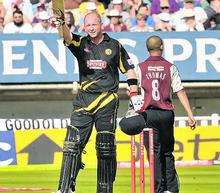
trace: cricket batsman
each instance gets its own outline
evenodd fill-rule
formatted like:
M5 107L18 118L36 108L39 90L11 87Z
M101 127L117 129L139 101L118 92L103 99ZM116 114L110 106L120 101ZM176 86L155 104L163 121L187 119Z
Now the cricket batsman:
M96 139L97 171L97 193L113 193L113 184L115 180L117 166L116 157L116 146L115 135L117 111L119 101L117 93L119 85L119 71L126 74L129 87L131 93L137 93L137 80L133 65L127 53L121 44L116 40L108 36L108 34L102 32L101 26L102 24L100 15L93 11L86 14L84 20L84 29L87 35L83 36L71 33L65 21L64 14L55 17L53 21L57 28L62 29L63 36L65 45L77 59L79 67L79 81L80 87L78 93L73 102L73 108L71 116L71 122L68 127L63 149L63 157L59 183L57 193L71 193L76 192L76 180L78 172L85 166L81 160L82 153L90 137L94 124L97 132Z

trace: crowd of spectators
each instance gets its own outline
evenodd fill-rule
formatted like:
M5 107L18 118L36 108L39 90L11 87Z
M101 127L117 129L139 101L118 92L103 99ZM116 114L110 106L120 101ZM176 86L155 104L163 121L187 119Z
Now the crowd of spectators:
M67 23L72 32L83 32L83 21L84 15L90 11L96 10L102 16L103 27L104 31L111 32L119 32L123 31L138 32L167 31L192 31L215 30L220 30L220 0L109 0L100 1L96 0L64 0L65 4L65 14ZM57 33L57 29L51 25L52 9L52 4L51 0L0 0L0 33Z

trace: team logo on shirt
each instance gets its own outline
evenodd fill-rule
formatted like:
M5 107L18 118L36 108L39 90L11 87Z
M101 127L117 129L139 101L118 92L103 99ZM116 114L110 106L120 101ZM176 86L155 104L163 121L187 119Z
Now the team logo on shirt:
M148 70L146 74L147 79L159 79L164 80L166 76L166 73L164 72L165 70L164 66L148 66L147 70Z
M130 66L134 65L133 60L132 59L128 59L127 61L129 65L132 65Z
M85 47L84 50L86 52L91 52L91 49L89 47Z
M87 67L90 69L105 69L107 66L107 62L102 60L88 60L87 63Z
M164 66L148 66L148 71L164 71Z
M108 49L105 50L105 54L109 56L110 55L112 54L112 50L108 48Z

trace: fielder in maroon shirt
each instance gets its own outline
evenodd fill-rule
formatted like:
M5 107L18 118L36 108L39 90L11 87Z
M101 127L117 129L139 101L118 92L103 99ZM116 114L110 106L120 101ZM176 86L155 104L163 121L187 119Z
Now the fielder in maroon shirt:
M175 163L173 154L174 148L174 110L173 112L174 107L171 100L171 96L172 92L176 93L188 116L188 124L193 129L195 128L196 122L193 116L187 96L181 82L177 67L166 60L162 57L163 47L163 42L159 36L152 36L147 39L146 43L147 49L150 55L145 61L139 64L139 75L141 91L141 95L137 95L137 93L130 93L132 105L135 112L132 117L131 114L123 118L120 122L121 129L127 134L132 135L140 133L144 127L154 128L154 142L155 164L155 193L179 193L179 187L177 175L175 168ZM145 144L148 144L146 141L148 135L145 135ZM145 145L147 149L147 145Z

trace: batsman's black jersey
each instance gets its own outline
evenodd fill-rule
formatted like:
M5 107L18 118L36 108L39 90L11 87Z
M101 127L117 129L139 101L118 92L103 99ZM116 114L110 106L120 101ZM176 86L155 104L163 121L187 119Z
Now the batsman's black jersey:
M92 93L100 93L109 91L112 92L117 92L119 83L119 69L123 73L130 69L134 68L134 65L129 61L131 61L126 51L118 41L109 37L105 32L104 34L104 38L102 42L97 45L92 42L89 36L85 36L83 37L79 35L72 34L73 37L71 43L67 46L70 50L78 60L80 81L80 89Z

